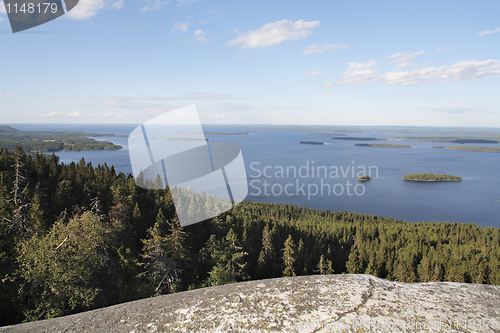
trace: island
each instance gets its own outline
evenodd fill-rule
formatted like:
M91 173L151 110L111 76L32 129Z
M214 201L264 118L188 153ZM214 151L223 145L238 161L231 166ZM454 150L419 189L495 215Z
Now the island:
M247 135L250 133L248 132L183 132L179 134L195 134L216 135Z
M414 173L416 174L405 175L402 179L406 181L425 182L441 182L458 181L462 181L463 179L461 177L457 176L443 174L423 173Z
M7 126L0 126L0 147L12 151L19 145L25 152L35 153L65 151L98 150L118 150L124 147L105 141L99 141L91 137L119 137L113 134L93 133L87 133L79 131L23 131Z
M367 175L363 175L357 178L357 180L361 182L363 182L368 181L373 179L373 178Z
M301 144L305 144L318 145L324 145L324 143L322 142L305 141L303 141L299 143Z
M366 141L370 141L383 140L387 141L389 139L385 138L381 138L365 137L351 137L345 136L347 137L335 137L331 139L336 140L349 140Z
M332 133L334 134L330 133L309 133L306 135L313 135L330 136L345 136L348 134L340 134Z
M170 137L165 139L165 140L170 141L208 141L208 139L204 138L194 138L176 137Z
M466 151L489 152L500 152L500 147L492 147L472 146L434 146L431 148L438 149L448 149Z
M427 135L423 136L392 136L391 139L403 140L406 141L429 142L436 142L457 143L462 144L469 143L494 144L500 142L500 137L483 137L461 136L432 136Z
M412 148L412 146L410 145L404 145L386 144L367 144L364 143L360 144L355 144L355 146L368 147L375 147L392 148Z

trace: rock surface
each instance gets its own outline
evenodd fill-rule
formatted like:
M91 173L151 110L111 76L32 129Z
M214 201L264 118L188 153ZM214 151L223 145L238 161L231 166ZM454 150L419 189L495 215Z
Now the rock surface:
M388 281L368 275L315 275L254 281L201 289L135 301L69 316L0 328L0 332L263 332L272 331L295 332L500 332L500 286L453 283L401 283Z

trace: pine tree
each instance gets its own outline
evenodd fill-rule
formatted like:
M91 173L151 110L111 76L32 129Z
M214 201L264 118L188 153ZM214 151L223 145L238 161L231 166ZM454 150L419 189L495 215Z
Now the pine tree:
M346 265L346 269L349 274L358 274L363 272L362 263L360 258L359 251L357 247L355 247L350 253Z
M284 268L282 272L283 276L296 276L294 268L294 264L296 260L296 256L295 254L296 252L294 243L291 235L289 235L284 244L284 248L282 250L283 254L282 258L283 260L283 264Z
M151 282L155 285L154 295L158 295L176 292L181 282L180 274L181 270L178 263L173 257L174 253L176 257L184 256L184 250L174 249L178 246L182 246L182 234L177 233L175 237L175 245L171 244L172 238L166 235L166 230L168 229L168 225L161 209L160 209L157 215L156 221L153 227L149 229L149 237L143 241L144 246L142 256L145 261L141 264L148 270L141 275L146 275Z
M432 277L431 263L427 256L424 256L421 261L420 266L419 264L418 271L419 281L422 282L427 282L431 281Z
M271 277L272 271L272 267L274 260L274 248L273 243L272 234L269 228L268 224L266 224L262 232L262 245L260 253L258 258L257 265L257 272L258 276L262 278L266 278Z
M245 258L247 254L239 244L236 234L232 228L231 228L226 236L225 245L225 251L224 256L226 263L226 269L229 273L231 281L236 281L244 277L245 269L247 265Z

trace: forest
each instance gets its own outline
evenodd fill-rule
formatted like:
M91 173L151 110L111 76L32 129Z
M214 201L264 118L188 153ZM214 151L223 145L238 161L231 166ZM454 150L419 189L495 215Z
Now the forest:
M0 149L0 325L4 325L61 316L138 299L198 288L242 281L295 275L357 273L368 274L391 280L409 282L448 281L500 285L500 229L473 224L442 222L425 222L413 223L386 217L341 211L316 210L288 204L257 203L245 201L220 216L182 228L178 222L169 188L159 184L156 189L139 188L130 174L116 173L113 166L101 165L95 166L82 160L78 163L62 164L55 155L27 154L18 147L11 151Z

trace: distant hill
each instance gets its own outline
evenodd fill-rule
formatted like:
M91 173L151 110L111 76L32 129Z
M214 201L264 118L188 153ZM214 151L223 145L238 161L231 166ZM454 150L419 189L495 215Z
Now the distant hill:
M4 125L0 125L0 132L3 133L7 133L20 132L20 131L16 129L9 126Z
M409 283L393 282L367 275L318 275L270 279L230 284L144 299L59 318L33 322L0 328L0 332L199 332L266 332L270 331L293 332L455 332L498 332L500 313L500 286L443 282L421 283Z

